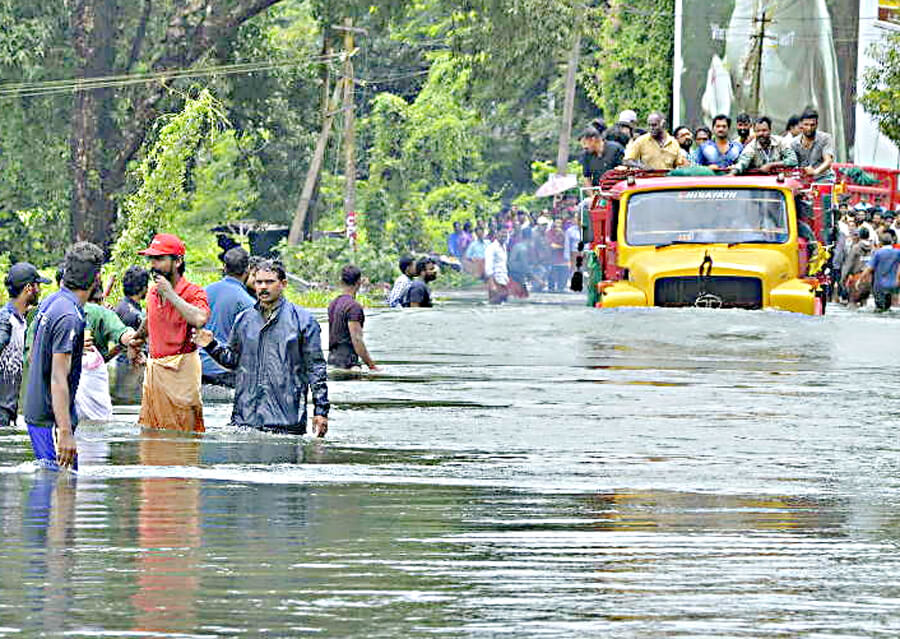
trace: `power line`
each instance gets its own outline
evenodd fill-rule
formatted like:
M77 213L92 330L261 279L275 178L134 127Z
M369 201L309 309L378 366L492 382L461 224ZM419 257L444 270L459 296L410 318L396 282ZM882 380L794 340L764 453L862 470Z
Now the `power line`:
M146 73L129 74L23 83L0 84L0 98L23 97L32 97L84 91L106 88L113 88L164 81L223 75L247 74L328 61L343 58L339 53L292 60L271 60L183 69L172 69Z

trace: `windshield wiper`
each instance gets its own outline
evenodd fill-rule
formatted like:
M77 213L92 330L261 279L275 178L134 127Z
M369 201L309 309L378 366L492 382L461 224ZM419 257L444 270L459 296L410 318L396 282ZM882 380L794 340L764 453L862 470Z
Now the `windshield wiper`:
M658 249L664 248L675 245L690 245L705 244L709 244L710 242L697 241L687 240L673 240L673 241L665 243L655 245L655 248Z
M780 242L771 240L748 240L744 241L733 242L728 244L728 249L742 244L780 244L784 242Z

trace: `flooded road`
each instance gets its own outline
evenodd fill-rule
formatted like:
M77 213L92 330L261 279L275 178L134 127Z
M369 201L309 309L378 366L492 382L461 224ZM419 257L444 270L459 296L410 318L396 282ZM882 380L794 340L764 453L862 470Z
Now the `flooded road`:
M333 381L329 439L312 441L228 428L229 404L207 405L208 432L199 438L138 432L135 406L118 407L116 423L79 429L82 471L75 480L33 470L25 430L0 432L0 636L292 637L306 634L328 636L702 637L895 636L900 632L900 450L897 437L900 347L900 313L885 317L837 310L823 319L770 312L675 310L595 311L566 296L546 296L496 309L461 297L437 309L369 313L366 341L385 372Z

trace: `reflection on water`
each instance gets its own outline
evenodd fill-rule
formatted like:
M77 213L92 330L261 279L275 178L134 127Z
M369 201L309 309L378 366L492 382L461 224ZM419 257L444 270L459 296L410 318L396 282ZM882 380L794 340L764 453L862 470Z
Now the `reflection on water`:
M131 599L138 612L135 621L135 631L190 632L195 624L196 595L199 583L198 564L201 539L200 510L200 481L188 478L144 478L140 480L137 530L140 551L136 568L138 590ZM200 442L193 438L181 440L169 438L163 433L145 431L140 434L140 465L191 467L200 464Z
M118 406L115 424L79 428L83 467L77 478L34 471L24 430L0 431L0 636L149 636L210 637L303 635L396 637L431 636L894 636L900 631L897 611L900 471L897 453L895 316L837 313L822 319L771 313L676 311L599 312L563 303L568 297L539 296L528 303L495 308L464 299L421 313L373 313L366 330L372 351L390 362L384 374L347 375L331 384L335 407L327 442L228 428L228 403L207 404L208 432L199 437L136 430L134 405Z

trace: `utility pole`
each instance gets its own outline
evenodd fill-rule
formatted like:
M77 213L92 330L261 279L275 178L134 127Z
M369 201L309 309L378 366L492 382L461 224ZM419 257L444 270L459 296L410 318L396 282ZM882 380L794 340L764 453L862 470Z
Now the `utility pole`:
M755 67L752 80L751 91L751 102L753 106L752 112L759 115L760 107L760 100L764 47L766 36L766 25L772 21L767 16L767 0L758 0L761 4L757 4L758 10L753 18L754 23L758 24L758 30L752 37L756 39L755 46Z
M332 25L332 29L344 31L345 35L344 41L345 47L344 54L343 77L340 81L336 81L330 101L324 106L322 127L306 178L299 202L293 218L288 238L289 245L298 245L302 240L311 201L323 162L335 116L338 111L337 104L342 95L345 127L345 171L347 179L344 204L345 214L355 210L355 179L356 175L354 145L355 141L353 95L354 85L352 57L355 53L354 46L354 33L367 34L364 29L352 27L352 19L347 18L342 25Z
M580 12L576 11L575 22L573 26L573 41L568 63L565 86L565 96L562 119L560 129L557 163L557 174L562 176L567 174L570 141L574 109L574 103L576 84L576 76L580 52L580 43L581 39L580 28Z
M299 202L293 218L288 238L289 245L296 246L303 240L303 235L310 204L324 158L328 140L335 116L338 100L343 86L337 81L330 101L326 103L323 113L323 119L322 126L315 150L307 174Z
M354 88L354 70L351 56L347 55L344 62L344 86L343 101L344 123L345 181L344 208L345 216L349 217L355 213L356 199L355 129ZM354 30L352 24L352 18L346 18L344 22L344 47L347 52L354 51Z

